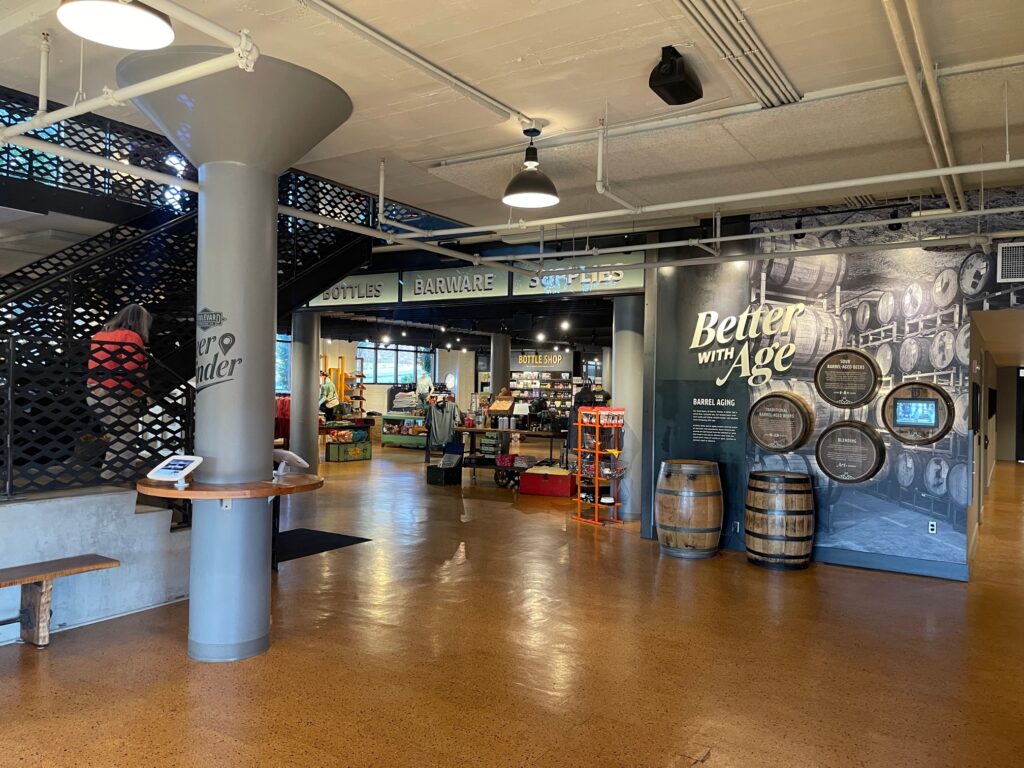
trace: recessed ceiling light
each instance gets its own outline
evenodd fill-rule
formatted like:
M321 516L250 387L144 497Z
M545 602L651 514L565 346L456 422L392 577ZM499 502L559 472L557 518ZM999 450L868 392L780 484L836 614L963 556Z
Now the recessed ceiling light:
M401 334L402 337L407 337L407 333L406 331L402 331Z
M528 128L522 132L531 139L526 151L522 170L512 178L505 190L502 200L506 205L522 208L541 208L556 205L560 201L556 187L550 179L540 170L537 150L533 143L533 139L541 134L538 128Z
M448 349L450 350L452 346L452 345L450 342L445 344L447 350Z
M544 341L546 337L544 333L543 332L539 332L536 336L536 340L542 342Z
M87 40L111 47L136 50L152 50L169 46L174 40L175 35L168 16L139 2L123 2L119 0L62 0L57 12L58 21L72 33Z
M555 345L553 349L554 352L559 352L559 346Z
M446 332L447 328L443 324L440 328L440 329L442 333Z
M463 347L462 349L462 353L467 353L467 348Z
M457 337L456 340L457 343L461 343L461 337Z
M560 326L563 331L569 330L570 326L569 320L565 320L561 322L561 326Z
M386 345L391 343L391 338L389 335L385 334L382 338L382 342Z

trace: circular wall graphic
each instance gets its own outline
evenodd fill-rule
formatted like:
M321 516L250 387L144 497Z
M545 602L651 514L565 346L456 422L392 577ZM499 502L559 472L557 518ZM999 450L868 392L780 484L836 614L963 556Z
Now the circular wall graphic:
M783 453L794 451L804 444L814 429L814 414L807 402L799 396L787 391L773 391L754 402L750 409L747 420L748 432L754 442L764 450Z
M834 424L823 432L816 444L815 453L818 465L822 471L831 478L842 483L857 483L867 481L877 474L885 462L885 445L874 429L862 422L854 421L843 421Z
M854 349L841 349L824 356L815 369L815 386L819 395L828 403L836 407L854 408L868 402L876 395L881 384L881 372L876 361L864 352Z
M933 443L945 436L953 428L956 415L953 400L947 392L939 386L925 382L908 382L897 386L885 397L882 408L882 422L896 440L909 445L925 445Z

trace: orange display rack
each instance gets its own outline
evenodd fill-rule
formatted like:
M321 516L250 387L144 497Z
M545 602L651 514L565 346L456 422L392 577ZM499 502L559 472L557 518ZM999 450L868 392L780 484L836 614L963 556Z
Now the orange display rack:
M577 512L572 519L591 525L623 524L617 513L621 504L619 500L619 484L622 468L619 462L621 441L625 410L621 408L595 407L582 407L578 409L577 434L576 491ZM592 487L593 501L583 501L584 486ZM604 495L603 486L613 499L613 503L600 503ZM607 476L602 476L602 461L609 472ZM587 470L588 465L593 468L593 478ZM602 511L607 511L608 515L602 516Z

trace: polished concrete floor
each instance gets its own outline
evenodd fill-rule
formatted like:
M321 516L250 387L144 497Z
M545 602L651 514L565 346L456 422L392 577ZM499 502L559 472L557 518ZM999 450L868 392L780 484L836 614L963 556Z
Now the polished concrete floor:
M329 481L314 512L295 511L285 526L309 526L372 538L370 542L285 564L275 578L273 647L266 655L233 665L196 664L185 657L186 605L180 604L57 634L47 652L23 646L0 647L0 766L715 766L799 767L1024 766L1024 470L1000 464L978 549L973 581L965 584L818 565L799 574L761 571L732 553L705 562L660 558L656 544L639 539L636 528L596 529L571 522L566 502L514 497L482 477L477 488L427 488L419 453L390 449L369 462L325 465Z

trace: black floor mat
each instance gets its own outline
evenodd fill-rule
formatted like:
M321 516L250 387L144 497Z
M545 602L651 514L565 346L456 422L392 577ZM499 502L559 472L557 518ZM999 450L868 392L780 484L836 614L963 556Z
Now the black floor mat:
M369 539L330 532L302 528L280 531L277 537L276 546L276 561L281 562L309 556L369 541Z

